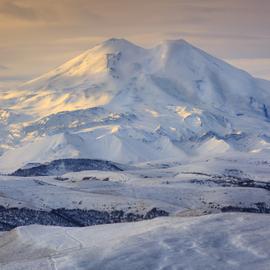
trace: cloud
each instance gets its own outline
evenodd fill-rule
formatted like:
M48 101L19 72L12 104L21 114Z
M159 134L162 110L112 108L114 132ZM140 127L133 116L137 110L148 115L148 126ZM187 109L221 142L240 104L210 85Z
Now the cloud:
M0 70L8 70L8 67L4 65L0 65Z
M25 24L31 27L36 26L40 26L35 22L40 22L49 25L59 23L65 25L77 23L81 24L86 21L90 22L94 20L99 20L100 16L94 10L92 4L96 0L75 0L77 1L69 0L48 0L44 1L34 0L0 0L0 15L3 15L0 21L6 22L6 26L8 27L18 21L33 23L34 24ZM23 25L17 25L18 26L25 26ZM14 22L13 20L17 20Z
M12 17L19 18L25 20L36 20L36 15L33 9L29 7L23 6L16 2L11 0L7 0L9 1L0 2L0 14L1 14Z

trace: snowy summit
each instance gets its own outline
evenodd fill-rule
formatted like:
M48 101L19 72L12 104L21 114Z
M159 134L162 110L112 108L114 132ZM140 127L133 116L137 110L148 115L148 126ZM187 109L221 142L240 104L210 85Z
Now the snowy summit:
M33 162L46 162L63 158L95 158L124 163L138 163L156 160L180 160L203 158L207 156L217 156L229 153L268 154L270 146L269 110L270 106L269 82L257 79L246 73L214 57L182 40L165 41L150 49L145 49L123 39L109 39L53 70L22 85L12 92L8 91L0 97L1 113L0 172L9 172Z

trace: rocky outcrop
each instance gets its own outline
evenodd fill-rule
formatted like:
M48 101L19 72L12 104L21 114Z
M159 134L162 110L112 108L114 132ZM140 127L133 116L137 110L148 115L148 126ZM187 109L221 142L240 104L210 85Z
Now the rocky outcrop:
M12 173L11 175L16 176L21 176L25 177L30 176L41 176L56 175L60 175L69 172L77 172L87 170L115 171L122 171L119 164L112 162L104 160L90 159L60 159L58 160L53 160L53 161L28 168L21 168Z
M77 227L81 227L102 224L129 222L144 220L148 219L152 219L159 216L167 216L170 214L165 211L160 209L154 208L149 211L144 215L130 212L126 213L122 210L115 210L110 212L104 211L93 210L71 209L59 208L61 209L54 209L50 211L38 210L31 209L25 208L7 208L0 206L0 231L5 231L10 230L18 226L23 226L32 224L49 225L60 226Z
M221 210L223 212L240 212L257 213L270 214L270 207L266 207L268 206L263 202L257 202L254 207L244 207L230 206L222 207Z

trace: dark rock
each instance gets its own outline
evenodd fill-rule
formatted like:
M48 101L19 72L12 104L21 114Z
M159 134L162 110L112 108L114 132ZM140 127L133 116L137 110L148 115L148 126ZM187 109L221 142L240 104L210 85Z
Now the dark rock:
M152 209L143 216L142 214L132 213L126 213L122 210L115 210L110 212L104 211L93 210L71 209L60 208L49 211L31 209L23 208L6 208L0 205L0 231L7 231L19 226L23 226L32 224L49 225L60 226L77 227L81 227L101 224L105 224L125 222L130 222L139 221L145 219L151 219L160 216L166 216L170 215L166 211L155 208Z
M169 213L163 210L157 209L158 208L154 208L152 209L145 214L144 219L150 219L160 216L168 216L169 214Z
M254 205L258 207L246 207L230 206L226 206L221 208L221 211L224 212L240 212L257 213L270 214L270 208L267 208L263 202L262 206L261 203L258 203Z
M119 164L112 162L103 160L91 159L60 159L56 160L30 168L22 168L15 171L10 175L17 176L21 176L25 177L32 176L38 176L59 175L64 174L68 172L77 172L87 170L115 171L122 171Z

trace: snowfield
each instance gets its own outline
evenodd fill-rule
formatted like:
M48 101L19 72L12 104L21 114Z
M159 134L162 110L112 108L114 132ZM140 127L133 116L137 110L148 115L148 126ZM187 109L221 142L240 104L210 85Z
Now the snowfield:
M0 236L0 254L1 270L27 270L32 269L49 270L56 269L60 270L87 269L198 269L265 269L269 269L270 259L269 247L270 243L270 220L268 216L256 214L217 214L200 217L179 217L159 218L149 221L144 221L133 223L103 225L81 228L45 227L36 225L18 228L10 232L5 233Z
M189 164L182 164L170 162L160 164L154 163L149 163L121 171L100 171L94 170L68 173L56 176L30 176L26 177L12 176L0 176L0 205L7 208L23 208L38 209L48 211L52 209L84 209L110 212L116 210L132 213L144 214L153 208L161 209L173 215L190 215L220 212L226 206L258 209L257 203L264 203L266 211L270 210L270 181L269 177L270 171L270 163L261 160L247 159L220 159L214 158L204 161L199 161ZM2 222L6 221L2 216Z

